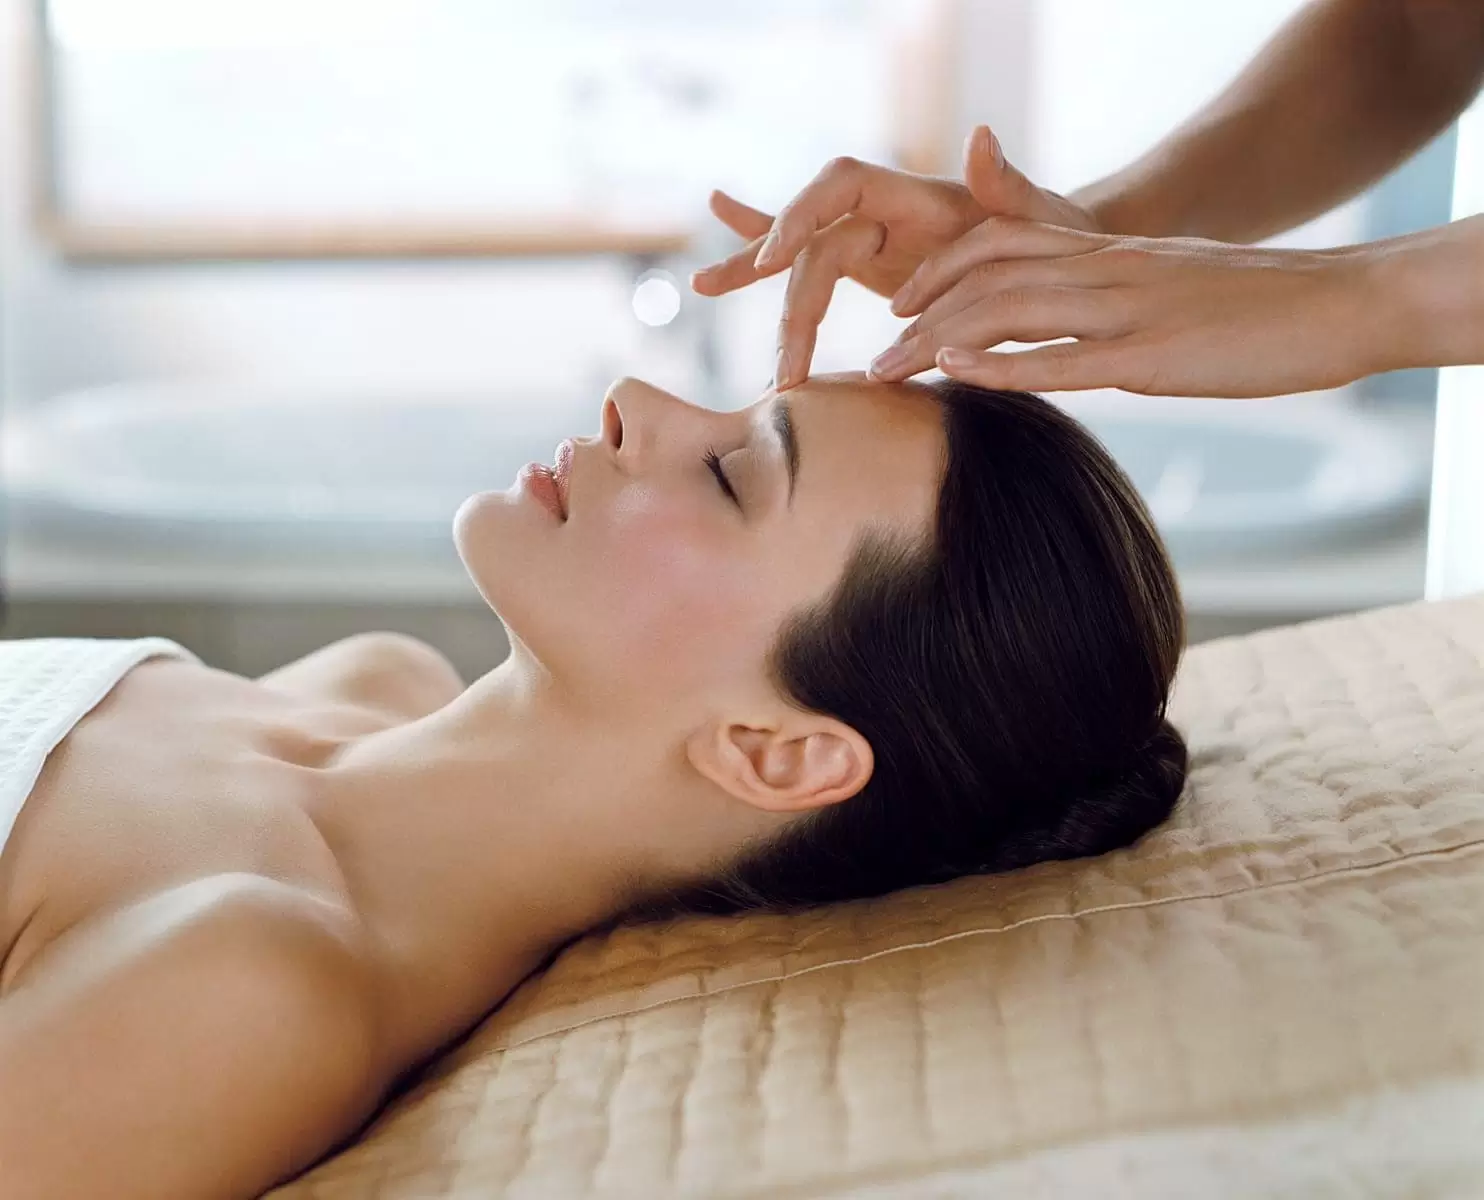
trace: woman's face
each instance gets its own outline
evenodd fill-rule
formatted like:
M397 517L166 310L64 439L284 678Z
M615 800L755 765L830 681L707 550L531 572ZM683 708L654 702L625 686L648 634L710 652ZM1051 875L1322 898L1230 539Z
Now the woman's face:
M471 496L455 517L455 542L474 581L510 631L516 654L530 655L574 701L654 716L668 709L682 719L715 717L724 706L757 703L777 695L767 677L767 656L787 616L827 595L840 577L859 537L871 526L919 541L930 531L945 454L940 407L920 387L869 383L856 375L818 378L781 395L769 392L747 410L725 413L704 409L633 378L616 381L603 400L600 435L573 439L560 512L550 509L526 472L509 490Z

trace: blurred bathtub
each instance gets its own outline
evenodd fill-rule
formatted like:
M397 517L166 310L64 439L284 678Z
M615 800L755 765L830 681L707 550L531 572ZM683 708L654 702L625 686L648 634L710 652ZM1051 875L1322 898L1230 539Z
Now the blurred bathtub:
M452 549L450 525L460 502L475 491L506 486L526 461L549 461L560 437L597 430L589 395L376 394L240 385L130 384L64 395L10 419L3 441L3 473L11 509L10 586L13 594L95 590L283 597L375 594L400 600L469 598L473 591ZM1406 599L1421 592L1421 528L1429 480L1431 420L1415 406L1386 419L1367 412L1341 392L1263 401L1176 401L1097 393L1058 397L1101 437L1144 493L1181 570L1187 600L1193 611L1260 611L1302 616Z
M422 545L447 541L452 515L466 495L507 484L526 461L549 461L559 439L594 425L593 401L536 395L443 394L417 395L234 386L132 384L68 394L16 418L6 430L3 469L17 517L57 532L150 537L209 553L243 543L322 548L356 543ZM1245 549L1311 546L1376 529L1418 510L1428 491L1426 443L1358 410L1337 394L1254 402L1154 400L1111 392L1061 398L1107 445L1145 496L1173 553L1181 560L1207 560Z
M334 391L277 387L133 384L81 391L33 407L7 427L2 468L17 519L57 536L133 537L208 554L249 546L320 551L357 546L419 548L448 541L453 515L464 498L477 491L507 485L527 461L549 461L560 438L595 424L595 404L586 396L580 405L559 395L521 395L518 400L485 394L368 394L365 389Z

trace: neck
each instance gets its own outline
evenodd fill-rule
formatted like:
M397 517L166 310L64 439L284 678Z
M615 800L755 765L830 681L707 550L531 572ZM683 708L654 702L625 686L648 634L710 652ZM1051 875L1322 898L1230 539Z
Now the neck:
M605 724L560 703L548 678L514 655L446 706L425 718L349 742L320 774L310 814L340 866L345 886L383 957L398 1029L409 1038L408 1055L429 1052L473 1023L561 944L615 914L640 892L675 880L685 862L705 862L716 847L701 844L730 821L696 821L698 803L721 807L713 797L700 797L679 766L657 752L646 766L642 749L657 744L655 731L629 722Z

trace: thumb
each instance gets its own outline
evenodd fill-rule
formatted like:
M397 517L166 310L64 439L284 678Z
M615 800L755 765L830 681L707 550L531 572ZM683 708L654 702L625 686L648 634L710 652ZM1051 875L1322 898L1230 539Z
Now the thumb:
M1027 215L1030 185L1025 177L1006 162L1000 143L988 126L979 125L972 130L965 144L963 165L964 181L975 201L989 214Z

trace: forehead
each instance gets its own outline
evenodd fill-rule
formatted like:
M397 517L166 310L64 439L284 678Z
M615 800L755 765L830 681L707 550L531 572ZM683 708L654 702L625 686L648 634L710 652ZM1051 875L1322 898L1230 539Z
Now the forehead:
M781 395L790 407L799 453L799 473L793 508L797 514L821 520L827 513L921 530L935 511L945 449L941 404L920 385L875 383L858 374L817 377ZM758 403L758 417L765 420L776 397L770 390Z

